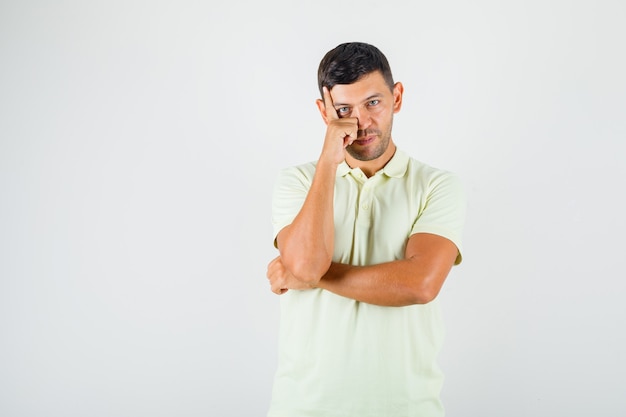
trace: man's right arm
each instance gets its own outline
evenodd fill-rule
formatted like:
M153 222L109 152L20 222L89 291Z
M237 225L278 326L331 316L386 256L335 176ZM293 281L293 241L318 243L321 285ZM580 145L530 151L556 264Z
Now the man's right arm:
M281 230L277 236L277 244L283 265L296 279L309 284L316 284L328 270L331 264L334 250L334 212L333 208L334 190L337 166L345 160L345 147L349 145L357 138L358 122L356 118L339 118L332 102L330 92L324 87L323 91L324 101L319 100L318 104L327 128L324 144L316 168L312 183L302 207L292 223Z
M334 248L334 220L333 209L334 187L337 166L319 161L317 165L314 177L306 198L300 211L291 224L283 228L277 235L277 244L284 267L292 273L295 278L303 282L314 284L326 273L331 264Z

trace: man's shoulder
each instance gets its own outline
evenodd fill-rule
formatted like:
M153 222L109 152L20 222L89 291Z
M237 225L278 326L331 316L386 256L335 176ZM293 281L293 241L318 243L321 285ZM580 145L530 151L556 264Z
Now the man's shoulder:
M439 167L415 158L409 155L407 165L407 175L417 177L427 180L445 179L458 180L458 174L448 169Z
M309 161L305 162L287 166L282 167L280 170L282 172L293 173L297 172L306 173L310 173L314 172L318 161Z
M307 162L293 165L285 166L279 169L277 178L278 182L284 181L290 178L293 179L298 179L307 182L311 181L314 175L317 161L311 161Z

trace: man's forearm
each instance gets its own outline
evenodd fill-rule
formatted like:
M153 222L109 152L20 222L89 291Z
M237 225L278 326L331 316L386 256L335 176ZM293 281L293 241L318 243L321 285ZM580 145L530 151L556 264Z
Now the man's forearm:
M451 241L438 235L426 233L415 233L409 239L406 246L404 259L368 266L354 266L336 263L332 263L327 272L316 286L334 293L363 302L385 306L402 306L414 304L424 304L433 300L439 293L444 282L454 263L458 253L457 246Z
M407 259L368 266L355 266L337 263L332 263L329 269L316 286L348 298L372 304L387 306L402 306L416 304L415 295L415 280L412 276L412 268Z
M425 304L436 297L440 287L426 276L420 274L419 268L415 266L412 260L404 259L370 266L355 266L337 263L332 263L329 269L316 286L342 296L367 303L385 306L403 306L415 304Z

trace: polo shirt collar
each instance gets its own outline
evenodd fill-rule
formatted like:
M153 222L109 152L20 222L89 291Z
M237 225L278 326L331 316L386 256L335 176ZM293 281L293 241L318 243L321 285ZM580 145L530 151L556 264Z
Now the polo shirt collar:
M387 164L383 167L382 172L389 177L393 177L397 178L403 176L407 170L409 159L408 155L397 148L394 154ZM337 168L337 176L345 176L353 170L344 160Z

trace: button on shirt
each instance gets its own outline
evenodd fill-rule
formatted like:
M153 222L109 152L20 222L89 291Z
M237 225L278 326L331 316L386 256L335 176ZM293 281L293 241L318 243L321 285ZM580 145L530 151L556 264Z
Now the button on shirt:
M281 296L281 323L279 341L279 360L268 417L362 417L407 416L440 417L444 412L439 397L443 377L436 363L443 336L443 326L437 299L427 304L402 307L384 307L360 302L319 289L290 291ZM350 168L344 161L337 170L334 198L335 249L333 262L362 266L403 259L408 238L415 233L433 233L451 240L460 249L455 263L461 263L461 239L465 216L465 195L459 178L452 173L431 167L397 150L385 167L369 178L358 168ZM272 216L275 237L283 227L291 223L301 208L315 173L315 162L282 170L275 185Z

